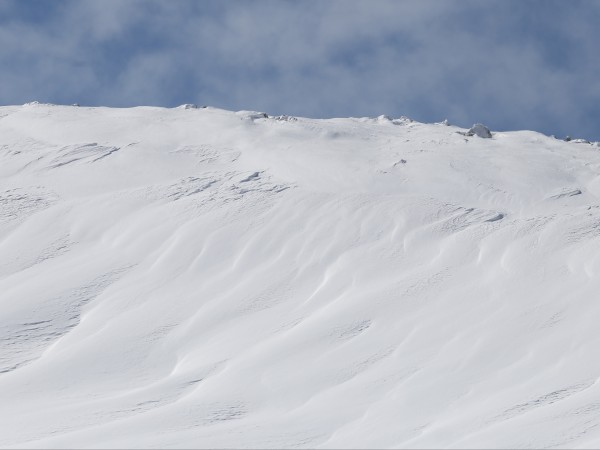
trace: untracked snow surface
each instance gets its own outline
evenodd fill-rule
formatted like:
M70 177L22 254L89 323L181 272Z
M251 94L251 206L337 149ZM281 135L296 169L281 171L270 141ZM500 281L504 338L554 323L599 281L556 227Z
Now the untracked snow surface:
M494 132L491 139L461 135L456 127L382 118L316 120L205 108L88 108L33 104L0 108L0 447L320 447L324 448L409 447L509 448L514 447L599 447L600 438L600 148L586 143L564 142L532 132Z

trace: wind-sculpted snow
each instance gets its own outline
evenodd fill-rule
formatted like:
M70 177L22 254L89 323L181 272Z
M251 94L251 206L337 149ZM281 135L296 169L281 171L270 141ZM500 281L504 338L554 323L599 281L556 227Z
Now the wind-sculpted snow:
M428 125L391 117L319 120L195 107L112 109L32 104L0 110L0 447L343 448L435 448L598 447L600 443L600 361L595 357L600 340L600 153L596 145L567 143L532 132L495 132L486 140L446 123Z

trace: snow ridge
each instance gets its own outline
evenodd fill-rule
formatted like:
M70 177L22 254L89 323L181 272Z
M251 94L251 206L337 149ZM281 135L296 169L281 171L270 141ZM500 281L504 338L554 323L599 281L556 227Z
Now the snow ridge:
M600 445L600 364L597 360L600 277L600 153L596 145L576 145L529 131L485 133L479 126L471 132L448 124L422 124L403 117L352 118L322 120L202 107L110 109L31 104L0 109L0 447L170 447L255 448L458 447L462 448L593 447Z

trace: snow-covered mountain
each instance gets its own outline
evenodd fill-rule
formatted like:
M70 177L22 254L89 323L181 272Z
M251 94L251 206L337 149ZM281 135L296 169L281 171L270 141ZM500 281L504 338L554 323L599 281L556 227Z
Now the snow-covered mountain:
M565 142L530 131L493 133L491 140L469 135L462 128L383 117L318 120L190 107L111 109L33 104L0 108L0 447L354 447L600 447L600 196L600 147L582 142Z

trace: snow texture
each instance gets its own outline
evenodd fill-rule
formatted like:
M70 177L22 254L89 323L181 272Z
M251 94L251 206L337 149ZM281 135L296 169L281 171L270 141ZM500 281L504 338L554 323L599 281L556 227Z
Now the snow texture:
M600 446L600 326L600 153L595 145L575 145L528 131L494 133L494 139L466 139L459 128L384 117L321 120L194 107L112 109L30 104L0 109L0 446L12 448L299 448L523 448Z

